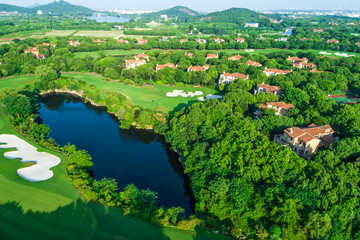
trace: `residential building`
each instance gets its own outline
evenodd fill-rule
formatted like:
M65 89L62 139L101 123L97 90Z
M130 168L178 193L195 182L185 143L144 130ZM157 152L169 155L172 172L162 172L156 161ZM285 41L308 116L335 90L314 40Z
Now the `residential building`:
M180 42L183 43L188 42L188 39L181 39Z
M119 39L116 41L120 43L124 43L128 44L130 42L128 40L120 39Z
M216 38L212 40L215 40L213 41L219 44L223 42L225 42L225 40L220 38Z
M322 29L313 29L313 32L320 33L324 32L324 30Z
M195 39L195 41L196 41L200 44L206 44L207 41L204 39Z
M148 60L149 60L149 56L143 53L141 54L139 54L135 56L135 59L138 60L143 59L141 58Z
M249 75L247 75L239 73L225 73L224 71L224 73L220 75L219 81L219 85L224 84L228 85L235 80L239 78L246 80L249 79Z
M45 42L42 44L45 46L56 47L57 45L56 44L52 44Z
M235 61L239 60L243 58L244 57L239 55L235 55L231 57L228 57L228 61Z
M282 116L282 117L285 116L290 109L294 108L294 106L293 104L289 104L282 102L268 102L264 104L261 104L259 107L260 110L271 109L272 109L275 111L275 115ZM262 112L261 111L257 111L257 115L261 116L262 114Z
M238 43L244 43L245 41L245 39L243 38L237 38L234 40Z
M192 66L188 67L187 71L189 72L194 71L205 71L211 66L207 65L202 65L204 66Z
M315 69L310 69L312 70L308 70L308 72L315 73L322 73L322 71L319 71Z
M189 57L190 58L194 57L193 56L193 54L189 52L185 52L185 54L184 55Z
M70 45L75 47L81 44L79 41L69 41L69 43Z
M126 60L126 69L128 70L132 68L137 68L135 67L140 66L146 64L146 60L142 59L138 60Z
M247 22L246 24L245 22L245 27L251 27L258 28L259 27L259 23L255 22Z
M307 158L315 154L319 148L323 147L327 147L336 142L338 140L334 136L334 130L328 125L320 125L312 124L305 128L293 127L285 129L283 134L275 135L274 141L285 146L289 146L294 152L303 157Z
M207 54L206 60L207 58L207 60L212 59L217 59L218 58L218 54Z
M291 72L293 70L282 70L278 69L264 68L266 69L262 72L265 73L267 77L274 75L274 76L282 74L285 75Z
M360 46L360 42L356 42L355 45Z
M149 42L148 41L147 39L138 39L137 41L137 45L141 45Z
M318 66L312 63L298 62L300 63L293 63L293 67L302 68L315 68Z
M289 61L293 63L299 63L301 62L308 63L308 59L305 57L301 58L297 57L290 57L290 56L286 59Z
M172 63L168 63L161 65L157 64L156 68L156 72L159 70L163 69L167 67L169 67L175 69L178 67L176 66Z
M284 93L281 88L277 86L273 86L266 84L264 82L261 84L257 84L256 88L254 90L254 95L258 94L256 93L264 92L265 94L270 93L272 93L278 96L279 100L280 98L280 96Z
M263 65L254 61L249 60L244 64L246 64L250 66L260 67Z
M339 41L335 39L331 39L327 40L327 43L335 43L335 44L339 43Z
M94 43L99 43L100 44L106 42L99 39L97 39L92 41Z
M288 40L288 38L286 37L280 37L282 38L275 39L275 41L280 42L287 42Z

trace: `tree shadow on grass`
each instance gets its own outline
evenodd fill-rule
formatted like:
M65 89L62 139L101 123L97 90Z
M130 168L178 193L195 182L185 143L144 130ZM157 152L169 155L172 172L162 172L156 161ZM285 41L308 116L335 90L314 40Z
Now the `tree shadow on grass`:
M170 116L179 111L183 108L185 108L190 106L194 103L197 102L200 102L196 100L191 100L186 103L181 103L176 106L173 110L168 113L169 116L170 114Z

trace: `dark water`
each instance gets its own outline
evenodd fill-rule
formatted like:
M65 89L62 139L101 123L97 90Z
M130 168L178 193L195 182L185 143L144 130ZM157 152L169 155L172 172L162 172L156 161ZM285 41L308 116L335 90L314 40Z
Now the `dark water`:
M183 173L182 165L179 163L177 154L169 149L169 146L164 142L162 138L151 131L139 130L134 129L128 130L123 130L119 128L119 124L112 116L107 113L105 108L93 107L88 104L82 103L80 98L65 94L51 94L41 98L40 118L51 128L51 136L59 145L74 144L79 149L87 150L92 157L94 164L93 169L96 180L108 177L116 179L120 189L131 183L135 184L138 188L143 189L149 188L153 191L158 192L159 202L166 207L179 206L183 207L189 215L192 211L191 196L188 183Z

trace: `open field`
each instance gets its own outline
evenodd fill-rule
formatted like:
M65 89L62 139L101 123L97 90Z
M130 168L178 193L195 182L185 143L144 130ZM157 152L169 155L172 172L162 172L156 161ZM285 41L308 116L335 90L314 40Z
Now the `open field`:
M333 54L336 53L346 53L350 55L354 55L360 58L360 54L356 53L345 52L333 51L325 51L332 54L330 55L321 54L319 53L324 51L320 50L301 50L297 49L293 50L283 49L255 49L254 52L247 52L244 50L228 49L224 49L226 50L202 50L205 52L210 52L217 53L224 52L232 54L258 54L263 53L265 54L274 52L283 51L291 52L294 54L297 52L312 52L325 56L338 58L342 58L342 56L338 56ZM130 50L108 50L104 51L107 55L111 56L122 55L127 55L127 54L131 55L140 53L144 52L144 50L134 49ZM79 52L75 53L76 56L80 56L81 57L87 55L89 55L93 57L97 55L99 51L94 51L96 52ZM187 51L185 50L172 50L153 49L149 51Z
M0 79L0 89L3 88L11 88L17 90L21 89L24 85L29 84L35 81L36 79L35 75L28 75L24 76L19 76L11 77Z
M78 31L73 35L76 36L81 36L94 37L111 38L115 38L123 34L123 31Z
M62 37L69 36L76 32L76 30L53 30L49 32L48 32L43 36L46 37L55 37L59 36Z
M135 240L142 239L157 240L161 239L168 240L182 240L229 239L223 235L183 231L160 227L134 217L124 216L120 209L106 207L99 204L85 202L79 193L72 185L65 173L65 167L67 159L63 154L46 149L33 142L27 140L10 127L7 115L0 106L0 134L13 134L28 142L39 150L58 156L62 160L59 165L53 168L54 176L46 181L36 183L27 181L18 176L16 170L24 166L28 166L28 163L22 163L15 159L6 159L3 154L11 149L0 149L0 239L28 240L47 239L59 240L64 239L71 240L88 239L92 240L119 239ZM19 89L15 84L26 79L30 81L35 80L34 76L24 76L5 79L10 86Z
M127 96L132 103L141 107L166 112L164 113L168 113L176 109L190 105L193 101L198 101L196 96L192 98L178 97L167 97L165 93L175 90L183 90L186 92L190 92L201 91L205 94L203 96L216 93L216 91L208 88L202 87L189 87L171 86L156 84L153 86L144 86L140 87L136 86L126 85L122 83L102 80L102 79L95 75L85 74L63 73L64 76L70 76L75 79L84 81L89 84L95 85L98 89L102 90L107 91L119 92Z

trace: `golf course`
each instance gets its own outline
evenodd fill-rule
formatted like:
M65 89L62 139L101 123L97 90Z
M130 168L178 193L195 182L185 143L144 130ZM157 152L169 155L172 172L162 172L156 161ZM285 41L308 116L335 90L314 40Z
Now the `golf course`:
M96 203L86 202L71 183L65 171L67 156L45 148L24 138L11 127L7 115L3 108L0 108L0 134L14 135L24 140L41 152L46 152L61 159L60 164L52 168L54 175L49 180L38 182L30 182L20 177L17 173L18 169L34 165L30 163L22 163L17 159L9 159L3 156L7 152L14 151L14 149L0 149L0 239L130 239L175 239L227 239L224 235L217 234L189 232L160 227L134 217L124 216L120 209L107 207ZM24 85L35 81L35 76L20 76L0 80L0 88L8 88L19 89ZM109 87L112 91L120 91L122 85L118 83L107 82L93 76L79 74L78 78L83 77L88 82L103 88ZM128 95L132 100L141 95L141 92L130 95L131 87L127 86ZM156 93L165 92L169 89L156 89L151 96L156 97ZM169 109L176 104L162 103L162 107Z

